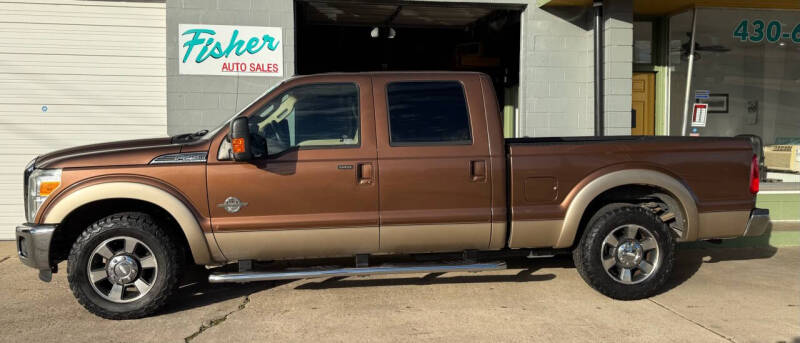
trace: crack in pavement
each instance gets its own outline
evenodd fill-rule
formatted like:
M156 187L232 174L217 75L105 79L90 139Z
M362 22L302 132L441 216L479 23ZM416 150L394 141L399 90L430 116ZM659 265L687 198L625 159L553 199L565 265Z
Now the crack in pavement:
M188 336L184 338L184 342L188 343L205 331L226 321L230 315L245 309L250 301L250 294L247 294L237 308L229 312L223 316L210 320L208 324L202 323L198 330Z
M669 307L658 302L652 299L646 299L664 309L698 326L730 342L736 343L733 337L729 337L702 324L696 321L691 319L684 315L674 310Z

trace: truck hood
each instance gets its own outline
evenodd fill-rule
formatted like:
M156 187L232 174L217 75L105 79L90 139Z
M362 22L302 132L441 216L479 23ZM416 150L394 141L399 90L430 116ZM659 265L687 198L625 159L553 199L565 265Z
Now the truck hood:
M71 168L105 166L146 165L154 158L164 154L181 152L181 144L174 143L171 137L121 141L88 145L74 147L60 150L39 156L35 163L35 168Z

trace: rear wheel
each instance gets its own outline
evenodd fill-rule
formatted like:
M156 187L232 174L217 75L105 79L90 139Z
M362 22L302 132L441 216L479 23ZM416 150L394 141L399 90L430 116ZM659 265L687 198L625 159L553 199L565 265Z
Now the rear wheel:
M617 206L603 209L589 221L588 225L578 245L573 252L573 259L580 275L587 283L600 292L612 298L623 300L632 300L645 298L654 294L666 283L674 264L675 241L668 226L649 210L641 207L633 206Z
M115 214L102 219L89 226L74 243L68 259L68 276L70 287L78 302L91 312L99 316L110 319L127 319L143 317L156 311L164 305L176 286L181 262L180 251L162 228L155 224L148 214L128 212Z

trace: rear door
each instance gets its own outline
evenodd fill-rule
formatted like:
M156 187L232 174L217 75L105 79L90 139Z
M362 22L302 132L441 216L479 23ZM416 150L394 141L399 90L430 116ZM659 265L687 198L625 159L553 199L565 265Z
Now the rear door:
M488 249L491 227L491 188L488 139L480 81L477 75L455 77L451 74L405 74L400 76L394 75L378 75L373 78L379 173L380 221L380 250L384 252L418 252L457 251L465 249Z

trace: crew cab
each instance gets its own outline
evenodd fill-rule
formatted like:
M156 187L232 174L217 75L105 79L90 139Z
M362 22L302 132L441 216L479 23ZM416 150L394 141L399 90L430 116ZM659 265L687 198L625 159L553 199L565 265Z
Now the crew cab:
M297 76L280 83L216 129L167 138L118 142L70 148L37 157L24 170L27 223L16 227L19 258L48 282L62 260L67 260L67 275L72 293L85 308L101 317L119 319L142 317L157 311L175 290L181 273L190 265L208 266L210 282L236 282L377 274L496 270L505 268L504 257L572 254L578 272L592 288L615 299L640 299L653 295L668 280L675 258L676 242L762 235L769 222L768 210L754 208L759 182L758 162L750 141L737 138L635 137L503 138L501 117L490 77L472 72L378 72ZM335 257L352 257L353 266L282 270L253 268L253 262L283 260L325 261ZM376 255L414 257L427 263L375 265Z

